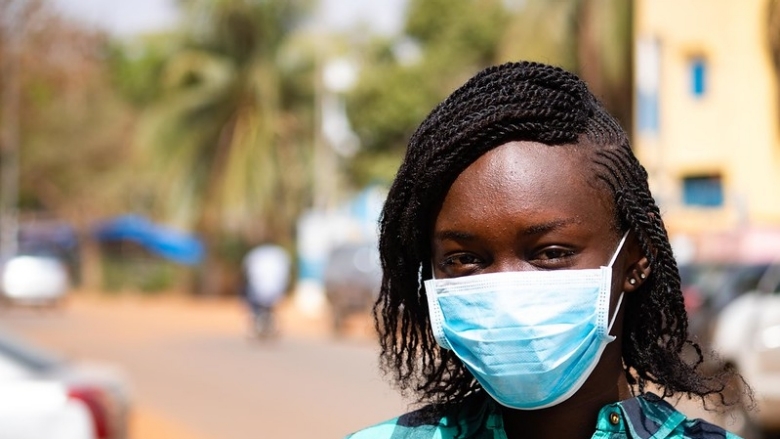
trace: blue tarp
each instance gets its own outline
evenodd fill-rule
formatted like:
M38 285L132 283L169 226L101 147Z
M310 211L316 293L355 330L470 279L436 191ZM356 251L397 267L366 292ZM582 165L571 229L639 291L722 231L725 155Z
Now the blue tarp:
M190 265L198 264L202 259L205 251L202 243L198 238L174 229L155 224L144 217L133 215L126 215L109 220L98 225L95 231L95 235L99 241L116 241L125 240L135 242L150 251L162 257L181 264Z

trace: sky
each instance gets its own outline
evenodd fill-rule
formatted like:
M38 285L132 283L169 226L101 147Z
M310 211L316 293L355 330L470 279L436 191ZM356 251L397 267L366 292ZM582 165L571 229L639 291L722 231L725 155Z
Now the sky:
M146 32L164 29L175 25L177 18L177 13L173 0L51 0L65 14L85 22L90 25L106 29L113 34L121 37L126 36L131 36Z
M387 35L399 32L403 21L403 11L407 0L320 0L320 15L325 25L340 29L347 28L357 23L367 23L371 29L378 33Z
M52 0L57 7L66 14L92 25L103 28L121 38L164 29L175 25L178 18L174 0ZM399 31L403 21L403 10L406 0L320 0L319 16L325 26L341 30L359 23L368 24L369 28L380 34L393 34Z

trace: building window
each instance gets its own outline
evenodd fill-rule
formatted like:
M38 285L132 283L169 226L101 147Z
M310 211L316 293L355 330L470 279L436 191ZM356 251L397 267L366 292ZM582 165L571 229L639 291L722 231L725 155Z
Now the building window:
M659 115L660 111L659 104L661 49L659 40L651 36L639 37L636 44L636 67L635 71L636 91L636 127L639 133L644 135L655 136L659 133Z
M637 98L637 117L638 129L641 133L646 134L654 135L658 134L659 128L659 101L657 91L647 93L639 90Z
M683 202L685 206L704 207L721 207L724 201L723 194L722 180L720 175L698 175L696 176L687 176L683 178Z
M707 61L704 57L698 56L690 59L689 62L690 89L693 96L697 98L703 97L707 91L708 67Z

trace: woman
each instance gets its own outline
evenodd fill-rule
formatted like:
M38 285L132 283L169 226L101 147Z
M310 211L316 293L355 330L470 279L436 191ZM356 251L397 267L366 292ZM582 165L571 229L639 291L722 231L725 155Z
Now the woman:
M721 396L732 372L726 369L706 376L680 356L687 342L687 325L678 271L661 217L647 186L647 173L632 154L626 134L577 77L556 67L525 62L491 67L477 74L432 111L412 136L407 154L389 193L381 222L380 253L385 276L374 314L380 334L382 366L402 391L415 393L426 407L351 435L352 439L407 438L705 438L737 437L703 421L690 420L646 389L651 383L665 395ZM700 361L702 352L692 343Z

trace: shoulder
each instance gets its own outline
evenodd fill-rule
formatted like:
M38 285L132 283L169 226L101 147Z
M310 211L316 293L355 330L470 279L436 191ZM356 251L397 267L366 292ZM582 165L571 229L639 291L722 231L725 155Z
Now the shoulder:
M623 429L633 438L704 439L738 439L739 437L727 431L720 427L700 419L689 419L666 401L654 394L650 393L609 405L603 408L600 414L598 426L600 430Z

